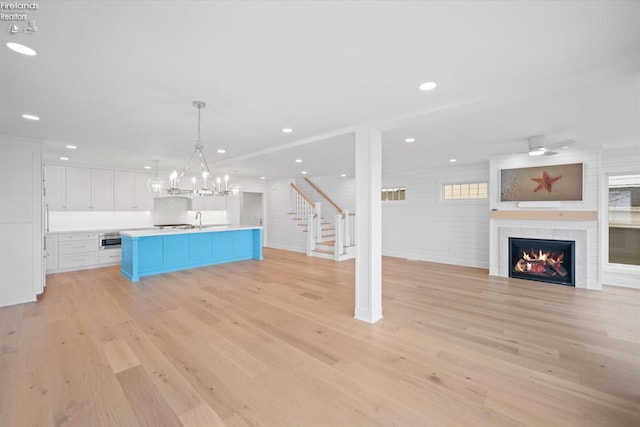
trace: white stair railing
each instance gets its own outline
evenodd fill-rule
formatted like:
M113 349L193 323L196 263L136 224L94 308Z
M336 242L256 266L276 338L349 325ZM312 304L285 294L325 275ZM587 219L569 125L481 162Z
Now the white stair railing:
M291 183L290 202L290 212L295 214L298 219L304 223L308 225L308 218L310 214L314 214L316 213L314 204L295 184Z
M355 246L356 242L355 241L355 213L352 213L345 209L344 214L344 247L351 246Z
M335 230L336 232L334 248L334 260L339 261L340 256L345 252L344 245L344 238L343 215L337 214L339 215L335 215Z
M313 214L309 214L307 217L307 222L310 226L307 227L308 231L307 236L307 241L306 250L307 256L312 256L312 252L316 249L316 227L312 225L316 222L317 215Z
M334 249L334 259L339 260L340 256L347 253L347 248L355 245L355 214L350 213L346 209L342 215L339 214L335 216L335 221L336 237Z

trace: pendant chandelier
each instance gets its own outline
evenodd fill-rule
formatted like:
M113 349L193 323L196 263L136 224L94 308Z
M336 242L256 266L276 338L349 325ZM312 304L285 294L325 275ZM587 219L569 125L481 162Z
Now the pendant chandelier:
M165 183L163 178L160 177L158 173L158 160L155 161L156 167L156 173L155 177L151 178L147 181L148 190L151 195L155 197L161 196L163 192Z
M215 196L232 195L238 195L242 190L240 185L233 185L229 183L229 175L226 175L222 178L218 176L214 181L203 152L204 147L200 138L201 109L206 108L206 103L202 101L193 101L192 104L198 110L197 133L197 138L194 151L185 167L179 172L174 170L170 176L170 186L166 192L171 195ZM180 183L185 178L190 179L189 188L180 187ZM190 169L195 158L199 164L200 168Z

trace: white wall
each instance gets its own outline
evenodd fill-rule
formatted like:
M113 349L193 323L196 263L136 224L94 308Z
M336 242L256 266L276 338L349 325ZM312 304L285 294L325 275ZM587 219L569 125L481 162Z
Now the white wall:
M301 232L296 222L291 219L292 215L288 215L290 208L290 183L295 182L295 179L281 179L267 182L267 199L265 203L267 207L266 225L266 230L269 236L266 246L274 248L306 253L306 233Z
M349 177L321 176L323 177L313 177L309 179L337 204L340 208L354 212L355 208L355 178ZM327 207L326 212L336 212L329 202L325 199L303 179L297 179L296 184L315 202L321 202L323 211Z
M636 288L640 289L640 266L621 265L611 264L608 263L608 195L607 176L613 174L636 174L640 173L640 145L630 147L610 150L604 150L602 154L602 170L600 190L600 235L601 281L605 284L610 284Z
M487 200L446 202L441 201L440 190L443 183L488 182L488 163L471 165L454 165L447 168L406 172L382 176L383 187L399 185L407 187L407 201L385 202L382 206L382 255L485 268L489 263L488 253L489 205ZM287 214L289 207L290 183L293 179L269 182L269 202L268 207L270 242L268 246L305 253L305 236ZM310 179L340 206L353 212L355 204L355 181L353 177L311 177ZM311 199L322 201L320 196Z
M441 195L441 186L446 183L488 182L488 163L470 165L454 165L446 168L415 171L383 175L382 180L383 187L405 186L406 190L406 201L382 202L382 249L383 255L451 264L487 268L489 264L488 252L489 248L489 204L487 200L443 201Z

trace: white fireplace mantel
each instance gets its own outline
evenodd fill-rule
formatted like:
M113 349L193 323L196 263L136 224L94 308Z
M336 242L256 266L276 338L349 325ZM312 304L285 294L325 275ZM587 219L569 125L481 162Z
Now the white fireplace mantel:
M597 221L581 221L577 222L495 219L491 219L490 260L490 275L502 277L509 277L509 237L539 239L562 240L575 241L575 280L576 288L600 290L602 288L599 278L597 239Z

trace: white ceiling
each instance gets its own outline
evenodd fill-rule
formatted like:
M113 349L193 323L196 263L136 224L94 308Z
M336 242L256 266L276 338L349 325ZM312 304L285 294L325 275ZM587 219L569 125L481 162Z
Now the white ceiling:
M196 136L196 111L191 104L194 99L208 102L202 113L202 138L207 159L215 174L227 172L246 177L290 178L307 169L310 176L353 173L353 130L369 125L383 130L383 165L385 172L447 165L453 156L461 163L485 161L490 154L523 151L528 135L545 134L550 142L574 138L576 146L640 144L640 1L543 2L329 1L318 2L108 1L40 1L38 11L26 12L39 28L35 35L11 35L2 29L0 55L2 90L0 109L0 133L46 140L45 161L60 163L59 156L67 155L71 163L139 170L158 159L162 172L182 168L189 158ZM36 57L18 55L3 46L8 40L24 43L39 51ZM418 91L419 83L436 80L438 87L432 92ZM41 116L39 123L21 119L23 112ZM63 146L71 142L80 148L72 153ZM285 126L295 129L290 135L280 132ZM403 141L409 136L417 139L412 145ZM226 148L227 154L216 154L216 148Z

